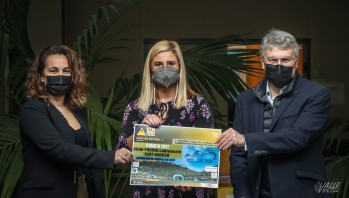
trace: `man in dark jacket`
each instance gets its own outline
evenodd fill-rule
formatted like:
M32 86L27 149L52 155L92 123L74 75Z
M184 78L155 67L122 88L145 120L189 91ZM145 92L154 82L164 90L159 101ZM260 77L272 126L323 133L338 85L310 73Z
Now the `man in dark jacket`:
M324 128L325 123L328 118L330 106L330 94L326 88L302 77L296 72L298 61L299 47L294 36L282 30L273 29L262 38L260 53L262 66L265 71L265 77L257 86L239 95L235 108L234 127L227 130L217 139L218 147L224 149L232 147L230 160L231 166L231 180L234 190L234 198L249 197L275 198L316 197L329 197L329 194L317 191L316 186L326 181L326 176L322 151Z

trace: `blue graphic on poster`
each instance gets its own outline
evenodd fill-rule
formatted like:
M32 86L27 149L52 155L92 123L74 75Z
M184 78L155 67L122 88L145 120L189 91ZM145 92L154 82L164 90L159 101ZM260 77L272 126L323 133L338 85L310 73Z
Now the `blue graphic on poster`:
M191 170L199 172L205 171L205 166L209 166L216 167L218 164L219 156L218 152L220 152L218 148L207 147L195 146L187 145L183 145L182 150L182 159L176 159L174 163L174 164L178 165L182 165L186 167Z

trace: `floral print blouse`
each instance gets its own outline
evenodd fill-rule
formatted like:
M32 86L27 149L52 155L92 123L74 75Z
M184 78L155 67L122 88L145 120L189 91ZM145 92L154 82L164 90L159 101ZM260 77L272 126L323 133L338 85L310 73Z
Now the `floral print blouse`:
M162 125L180 126L189 127L214 128L214 119L210 108L206 100L201 96L195 96L187 100L187 106L177 109L174 102L168 102L168 111L165 119ZM127 144L127 138L133 134L134 128L134 124L140 124L147 114L158 114L161 110L161 106L167 103L159 103L151 105L147 111L138 110L138 98L128 104L124 112L120 138L117 149L124 147L129 148ZM177 197L200 198L208 198L208 193L206 188L194 188L190 191L183 192L169 186L164 187L156 186L135 186L133 192L132 197L137 198L143 197L150 198L173 198Z

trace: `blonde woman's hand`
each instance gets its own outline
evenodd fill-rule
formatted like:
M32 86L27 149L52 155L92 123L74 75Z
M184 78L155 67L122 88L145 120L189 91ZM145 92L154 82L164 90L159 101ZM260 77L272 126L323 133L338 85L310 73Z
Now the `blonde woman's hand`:
M157 127L161 125L163 121L162 119L155 114L147 114L149 115L145 115L147 116L143 119L142 124L146 124L153 127Z

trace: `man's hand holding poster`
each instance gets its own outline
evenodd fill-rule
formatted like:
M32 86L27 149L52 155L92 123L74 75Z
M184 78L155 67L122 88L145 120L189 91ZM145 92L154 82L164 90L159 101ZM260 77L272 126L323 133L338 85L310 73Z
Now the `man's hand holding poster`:
M131 166L130 185L172 186L177 185L192 187L218 188L220 152L215 142L217 138L221 133L220 129L185 127L169 126L163 125L157 128L149 127L148 125L136 124L134 128L133 152L134 160Z

